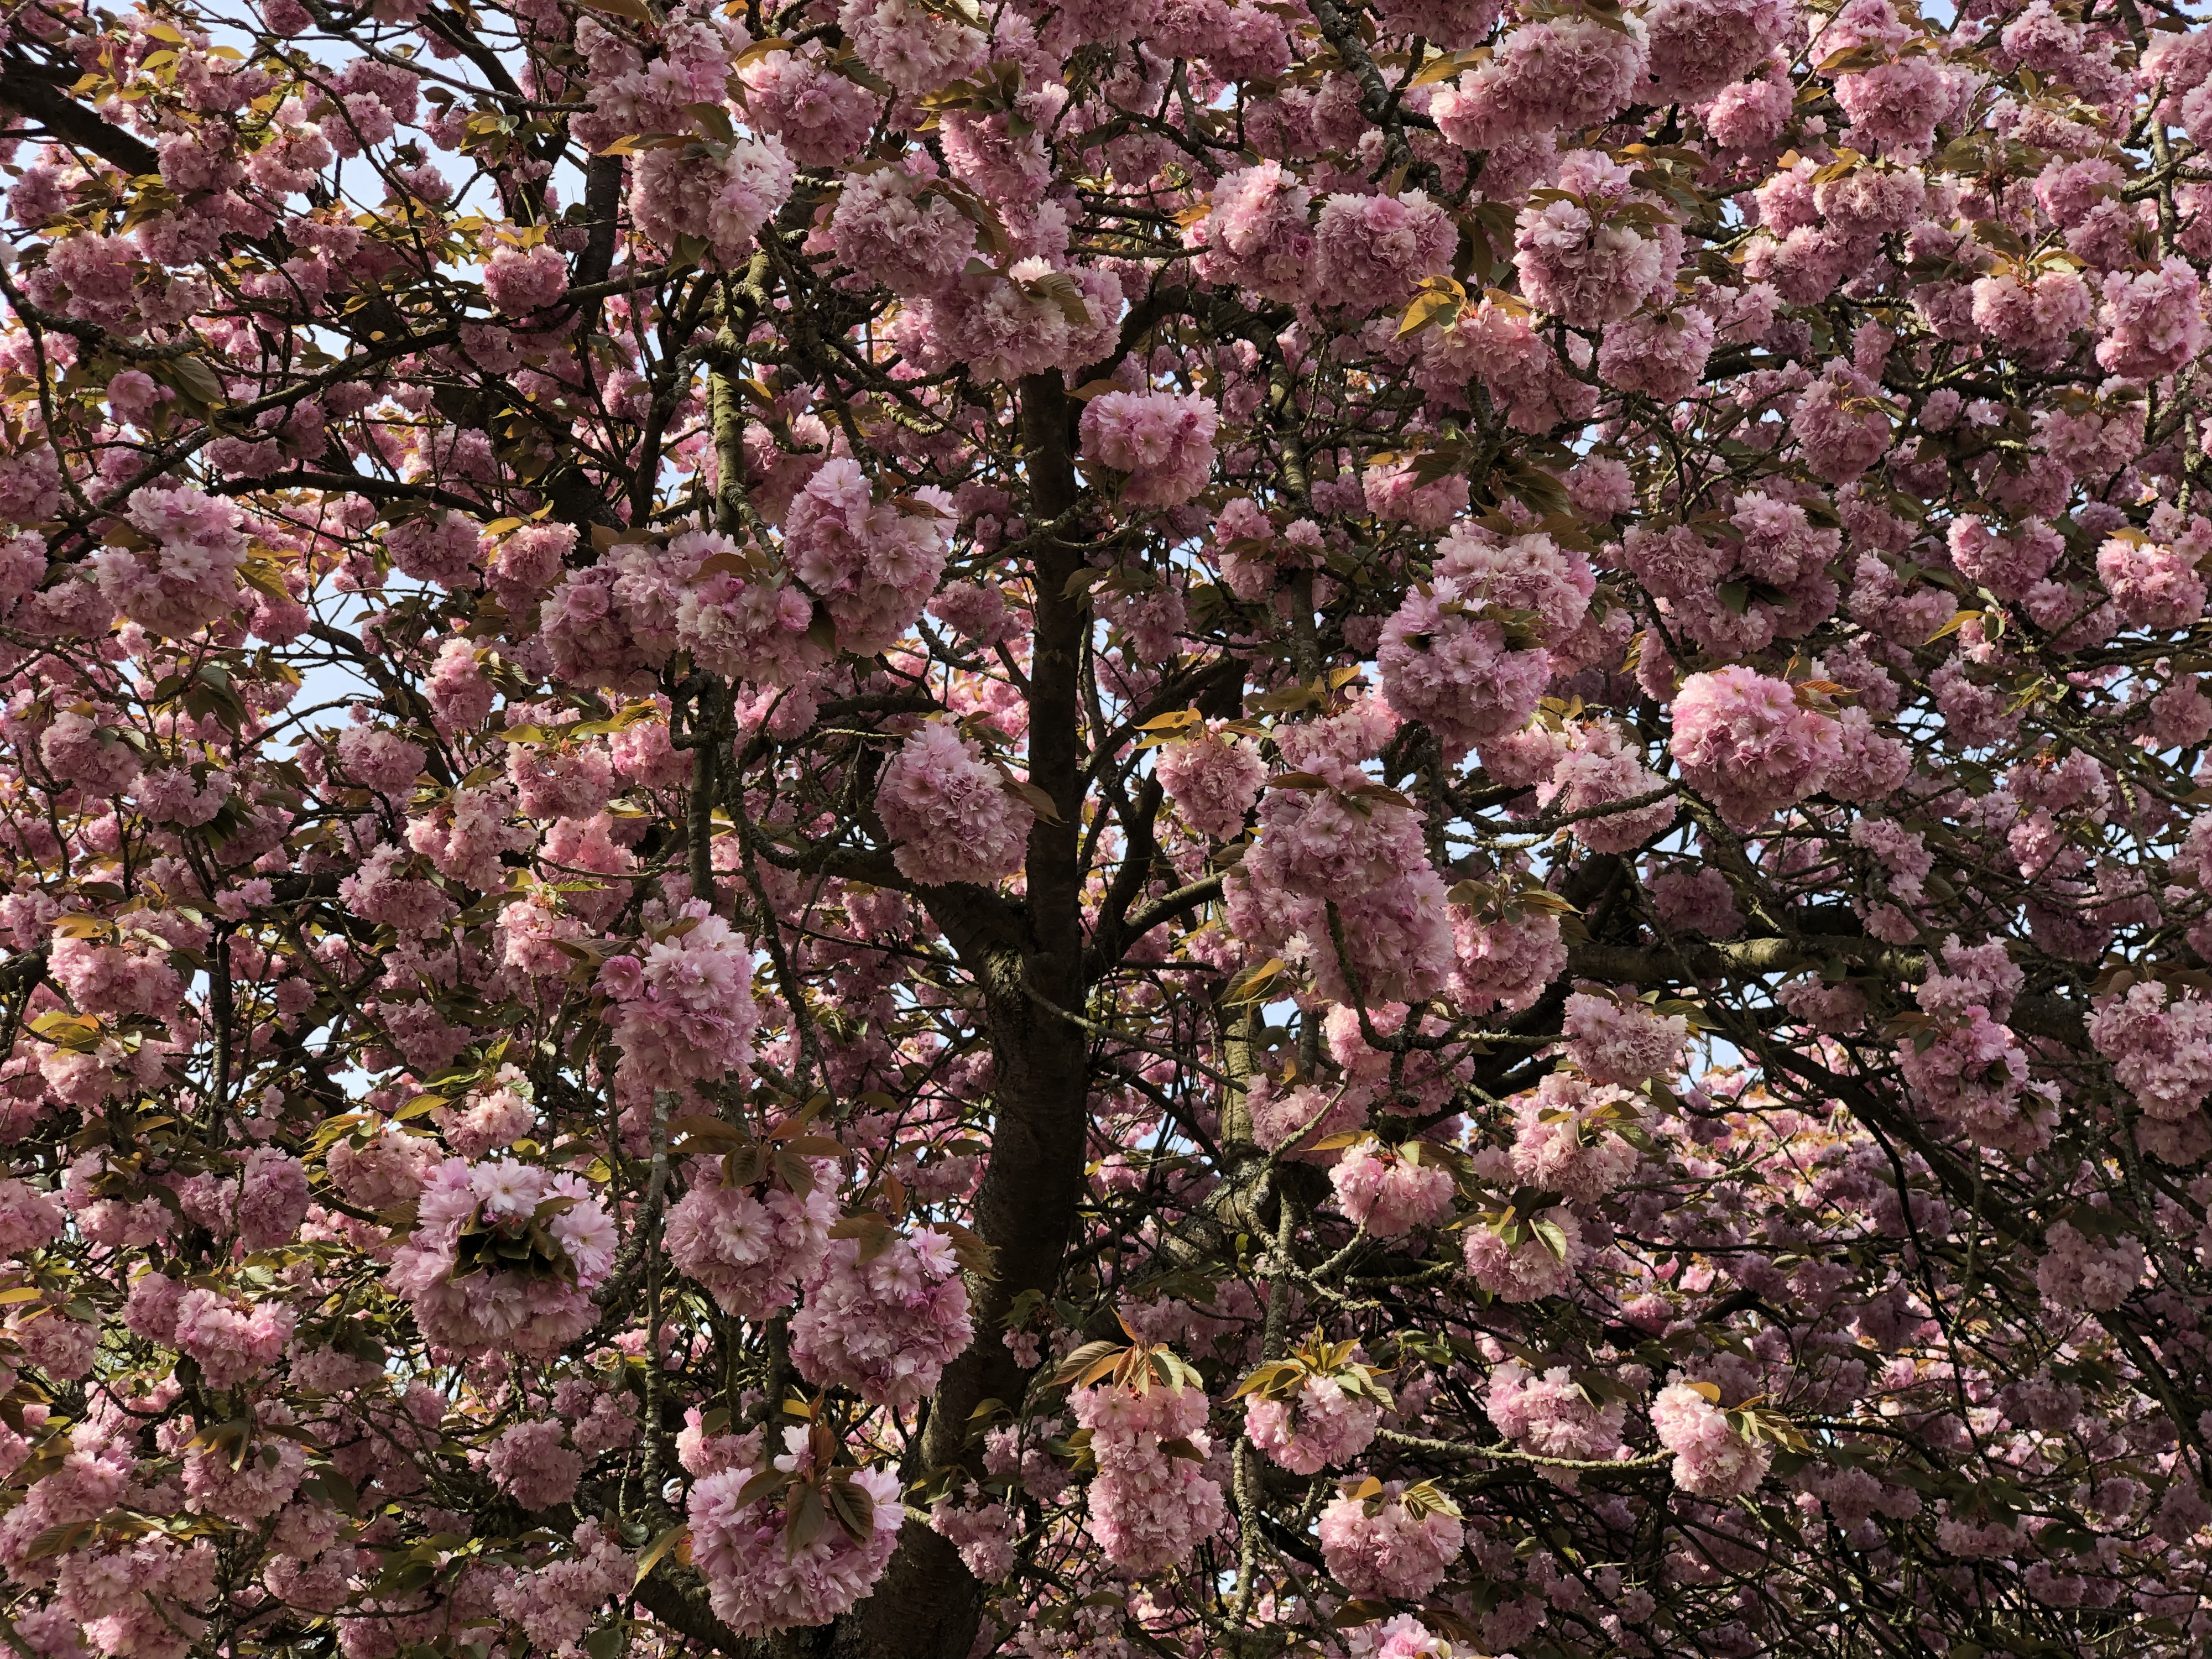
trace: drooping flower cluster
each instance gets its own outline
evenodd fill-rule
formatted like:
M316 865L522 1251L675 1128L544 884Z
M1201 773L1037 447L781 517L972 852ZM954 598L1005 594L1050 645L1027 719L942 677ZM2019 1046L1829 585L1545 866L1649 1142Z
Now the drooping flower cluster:
M1121 488L1122 499L1131 506L1169 507L1189 501L1204 488L1212 467L1218 415L1210 401L1186 394L1112 392L1091 399L1083 410L1081 430L1084 456L1127 476Z
M2099 1052L2112 1063L2114 1076L2144 1114L2155 1120L2179 1121L2192 1115L2212 1091L2212 1001L2191 994L2174 999L2166 986L2155 980L2134 985L2098 1010L2089 1022L2089 1036Z
M1638 1088L1648 1080L1668 1081L1680 1071L1686 1049L1688 1023L1684 1014L1661 1014L1643 1001L1578 991L1567 998L1565 1017L1568 1054L1577 1066L1596 1082Z
M893 859L902 875L927 885L959 882L994 883L1020 869L1036 810L1016 792L1007 775L983 760L981 745L946 723L931 722L918 728L886 766L878 788L877 808L893 845Z
M1511 1167L1518 1180L1539 1189L1559 1194L1572 1204L1591 1205L1626 1183L1638 1166L1638 1149L1617 1132L1635 1123L1632 1097L1616 1087L1593 1086L1567 1073L1554 1073L1544 1078L1534 1092L1522 1101L1510 1154Z
M1662 1446L1674 1455L1671 1471L1675 1486L1697 1496L1718 1499L1731 1498L1759 1484L1771 1460L1774 1447L1765 1442L1747 1440L1735 1429L1717 1403L1718 1389L1710 1383L1686 1382L1676 1377L1655 1397L1651 1408L1652 1425Z
M752 1038L761 1018L750 992L753 960L746 940L699 900L690 900L682 916L640 956L622 955L607 960L597 981L611 1000L610 1024L622 1050L624 1073L649 1086L672 1088L686 1079L716 1077L744 1067L752 1057Z
M1438 1585L1459 1553L1466 1533L1456 1508L1432 1487L1370 1480L1358 1484L1322 1509L1317 1535L1331 1576L1355 1595L1419 1599Z
M1530 1302L1560 1294L1566 1289L1588 1253L1578 1218L1566 1206L1556 1206L1539 1212L1525 1224L1510 1222L1502 1228L1478 1224L1466 1230L1463 1249L1468 1271L1489 1295L1506 1303Z
M804 1304L791 1322L791 1353L800 1373L812 1382L852 1389L871 1405L910 1406L931 1392L945 1364L966 1348L974 1337L967 1294L949 1237L927 1228L909 1237L890 1239L880 1250L866 1251L860 1238L841 1238L830 1244L821 1267L811 1277Z
M1456 1188L1450 1170L1420 1159L1420 1142L1412 1142L1396 1149L1364 1139L1346 1151L1330 1170L1330 1180L1346 1216L1378 1238L1395 1237L1415 1227L1434 1224L1448 1212Z
M701 1158L689 1165L685 1194L668 1208L664 1243L677 1267L706 1289L726 1313L759 1320L793 1305L799 1282L813 1279L826 1255L838 1210L828 1188L811 1183L803 1193L779 1185L761 1191L731 1182L724 1162Z
M2036 1281L2045 1300L2061 1308L2106 1313L2118 1307L2145 1278L2147 1256L2141 1241L2130 1236L2105 1237L2084 1232L2074 1221L2063 1219L2052 1224L2044 1238L2044 1254L2037 1267Z
M415 1231L393 1255L389 1282L412 1306L414 1316L431 1341L462 1355L507 1349L533 1356L553 1354L597 1319L588 1293L610 1273L616 1243L614 1224L587 1184L575 1174L553 1174L510 1158L479 1164L449 1158L427 1171L418 1193Z
M751 256L757 235L789 196L797 170L780 137L770 134L731 144L717 167L704 168L666 149L652 150L640 159L629 202L638 230L673 254L680 255L686 240L701 243L726 267L741 267Z
M1194 828L1219 840L1232 839L1243 829L1245 819L1259 799L1267 775L1267 767L1253 746L1209 729L1163 744L1154 764L1164 791Z
M1833 717L1802 704L1791 685L1740 665L1691 676L1676 693L1671 749L1686 781L1709 797L1725 821L1739 830L1754 829L1775 811L1819 791L1842 756L1841 727Z
M1308 1375L1288 1398L1279 1399L1256 1394L1247 1400L1245 1431L1254 1444L1277 1464L1296 1474L1309 1475L1354 1461L1371 1443L1379 1421L1379 1408L1374 1401L1352 1390L1333 1376Z
M877 501L866 474L851 459L832 459L821 465L793 499L784 520L784 551L791 569L829 613L842 649L865 654L883 649L897 640L920 614L945 568L945 544L942 520L950 514L949 499L933 487L890 501Z
M1556 1365L1537 1374L1516 1359L1498 1367L1488 1379L1486 1412L1501 1434L1533 1454L1568 1462L1602 1462L1620 1455L1628 1401L1621 1396L1594 1392L1589 1381L1577 1381L1568 1368Z
M1099 1471L1087 1489L1085 1531L1115 1566L1131 1575L1149 1575L1188 1559L1198 1543L1219 1533L1228 1518L1221 1486L1204 1472L1211 1445L1206 1427L1209 1401L1201 1389L1159 1383L1138 1388L1111 1382L1073 1391L1069 1402L1079 1426L1090 1432L1089 1448Z
M819 1625L845 1611L869 1592L888 1564L904 1517L897 1477L888 1470L864 1468L847 1472L826 1501L817 1486L778 1490L768 1474L821 1478L828 1474L806 1427L783 1429L784 1453L770 1457L763 1448L763 1431L701 1440L684 1458L695 1478L687 1504L693 1555L715 1615L740 1635L757 1635L796 1626ZM787 1507L802 1488L813 1495L814 1531L804 1539L786 1527ZM839 1504L835 1519L825 1512L829 1501Z

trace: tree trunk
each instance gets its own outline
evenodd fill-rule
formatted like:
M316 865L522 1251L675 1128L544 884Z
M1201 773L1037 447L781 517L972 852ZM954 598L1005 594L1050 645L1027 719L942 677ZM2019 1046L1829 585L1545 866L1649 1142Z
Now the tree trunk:
M1025 863L1027 896L1012 939L963 940L967 918L939 916L980 985L994 1065L990 1161L975 1200L974 1230L994 1252L990 1273L968 1275L975 1332L974 1344L947 1367L932 1399L926 1428L903 1474L909 1481L957 1463L981 1474L981 1435L970 1435L975 1407L994 1398L1018 1409L1030 1377L1001 1340L1010 1304L1024 1291L1054 1290L1082 1189L1090 1079L1089 1038L1068 1017L1083 1006L1082 873L1079 866L1084 757L1080 719L1085 596L1066 592L1083 561L1074 548L1053 541L1037 550L1033 574L1036 598L1028 725L1030 779L1054 800L1058 821L1040 814L1030 836ZM873 1594L805 1651L829 1659L966 1659L980 1621L983 1593L947 1541L909 1518L891 1564ZM1076 500L1071 404L1056 374L1022 382L1022 414L1032 522L1055 518Z

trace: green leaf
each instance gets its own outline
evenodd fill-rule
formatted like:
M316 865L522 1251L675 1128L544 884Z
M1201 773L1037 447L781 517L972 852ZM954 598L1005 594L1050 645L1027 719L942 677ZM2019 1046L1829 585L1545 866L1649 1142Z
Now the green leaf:
M634 1585L642 1583L661 1559L690 1538L690 1531L688 1522L680 1522L664 1530L641 1555L633 1582Z
M1107 1370L1125 1350L1124 1346L1109 1340L1097 1340L1081 1345L1064 1358L1053 1373L1052 1381L1057 1386L1089 1383L1104 1372L1097 1369L1103 1364Z
M1566 1233L1556 1221L1540 1218L1529 1224L1531 1232L1559 1261L1565 1262L1569 1251L1569 1242Z

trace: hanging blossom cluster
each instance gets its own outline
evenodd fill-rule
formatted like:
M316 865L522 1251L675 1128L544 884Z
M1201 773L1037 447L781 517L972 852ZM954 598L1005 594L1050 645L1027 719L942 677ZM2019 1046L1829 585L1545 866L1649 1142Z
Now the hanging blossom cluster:
M589 1325L594 1313L588 1295L612 1267L616 1239L613 1222L585 1182L572 1175L547 1176L542 1169L508 1159L476 1164L449 1158L427 1171L416 1196L417 1218L414 1233L392 1255L391 1283L410 1302L428 1340L462 1353L511 1348L526 1352L554 1352Z
M1195 1547L1221 1532L1228 1520L1221 1485L1204 1472L1211 1448L1206 1428L1209 1403L1202 1389L1157 1384L1138 1388L1109 1382L1077 1391L1069 1399L1074 1421L1090 1435L1089 1449L1098 1473L1087 1489L1085 1531L1117 1569L1132 1575L1155 1573L1188 1559Z
M866 1518L864 1527L828 1522L805 1542L787 1529L783 1494L772 1477L821 1474L805 1428L784 1429L785 1452L769 1456L759 1429L740 1437L697 1435L684 1449L684 1467L696 1479L687 1503L693 1554L717 1615L740 1635L821 1623L848 1608L871 1588L887 1564L903 1520L896 1476L883 1470L860 1470L828 1500ZM809 1486L818 1516L827 1505L818 1489Z

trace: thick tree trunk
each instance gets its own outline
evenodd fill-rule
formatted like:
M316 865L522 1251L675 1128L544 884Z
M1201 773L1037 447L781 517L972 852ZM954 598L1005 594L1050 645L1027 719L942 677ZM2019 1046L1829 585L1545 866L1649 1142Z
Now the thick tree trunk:
M1031 1379L1001 1340L1010 1304L1024 1291L1054 1289L1082 1190L1090 1068L1088 1036L1069 1018L1083 1004L1083 928L1079 845L1084 761L1080 716L1085 599L1066 590L1083 562L1074 548L1050 542L1035 556L1036 599L1028 727L1031 781L1054 800L1058 821L1040 815L1030 837L1025 867L1027 896L1011 937L978 939L953 915L940 918L979 981L994 1064L990 1162L975 1198L973 1228L994 1253L990 1273L969 1275L976 1340L942 1376L906 1476L909 1480L957 1463L981 1474L980 1437L971 1437L971 1413L988 1399L1018 1408ZM966 1659L981 1619L983 1593L948 1543L911 1518L877 1593L801 1651L826 1659ZM1023 381L1022 414L1033 522L1054 518L1075 501L1072 405L1057 375Z

